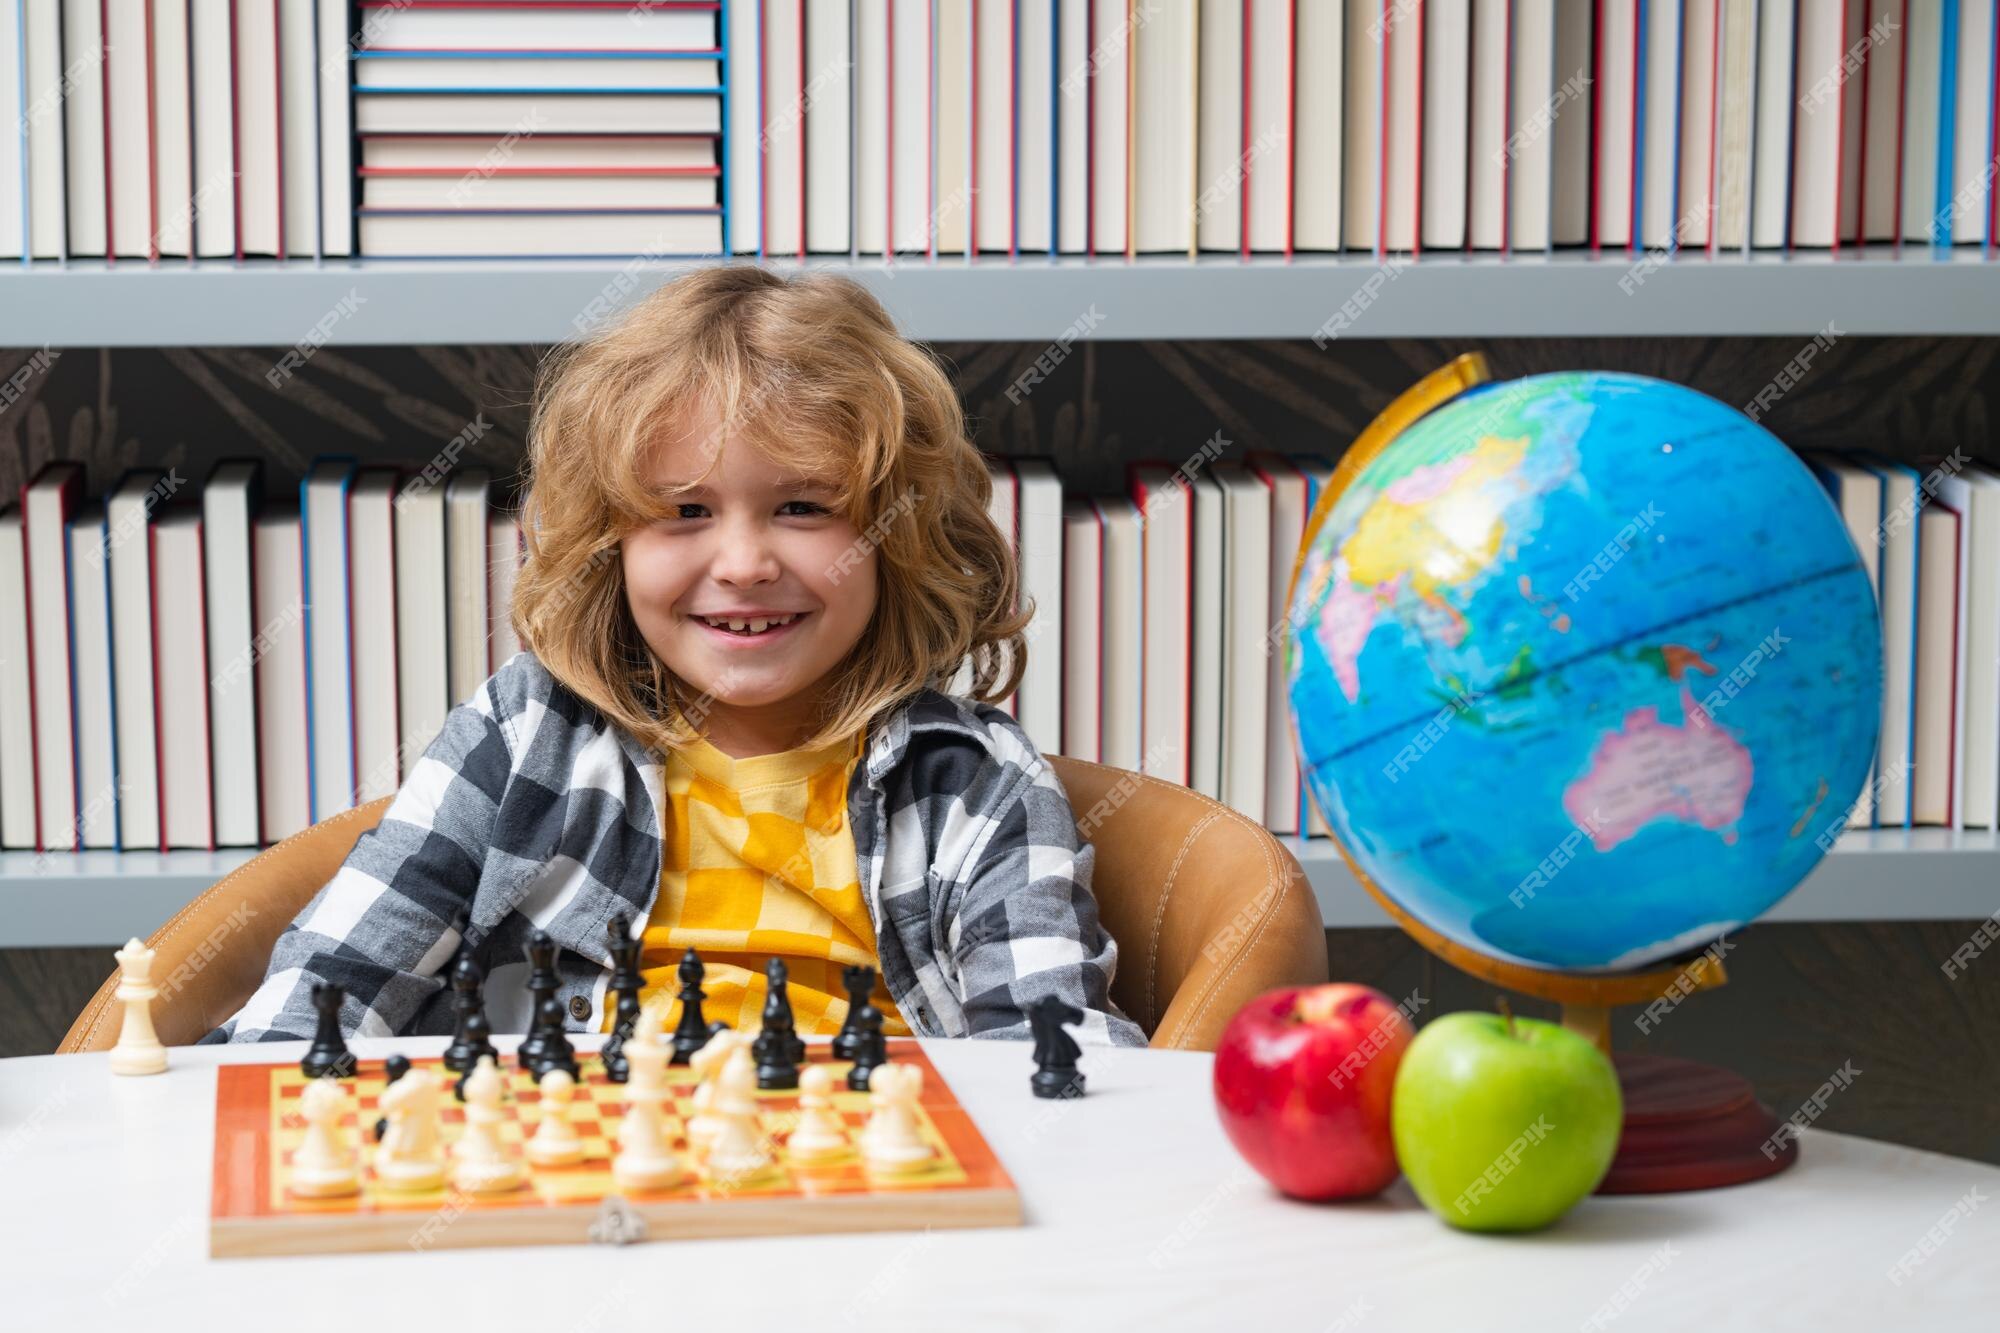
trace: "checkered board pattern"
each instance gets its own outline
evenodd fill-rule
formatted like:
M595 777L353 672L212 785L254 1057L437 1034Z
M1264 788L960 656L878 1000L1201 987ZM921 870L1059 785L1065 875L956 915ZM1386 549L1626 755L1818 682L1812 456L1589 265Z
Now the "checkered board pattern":
M386 1077L380 1060L361 1061L348 1085L348 1140L361 1148L362 1180L359 1194L331 1199L295 1196L288 1188L289 1164L306 1131L297 1103L307 1081L296 1065L226 1065L219 1068L211 1252L215 1256L587 1241L608 1197L617 1196L643 1221L648 1239L1019 1224L1021 1206L1011 1181L969 1116L914 1042L889 1042L890 1060L923 1067L920 1130L939 1152L933 1163L915 1175L874 1176L855 1152L823 1164L793 1164L781 1149L798 1116L797 1090L758 1092L761 1125L774 1144L774 1170L751 1180L709 1179L692 1164L687 1182L664 1191L620 1191L610 1166L624 1104L624 1086L609 1081L595 1056L580 1056L584 1074L570 1106L570 1119L585 1147L581 1163L553 1169L526 1164L527 1184L508 1193L472 1195L447 1185L424 1193L381 1189L372 1171L373 1130ZM529 1076L505 1060L511 1116L502 1133L514 1145L533 1135L540 1095ZM854 1137L869 1117L869 1095L845 1089L846 1062L828 1061L822 1045L808 1059L830 1064L836 1074L835 1106ZM673 1066L674 1112L685 1124L696 1079L690 1069ZM464 1131L464 1107L446 1090L442 1120L446 1150ZM412 1062L455 1080L435 1057Z

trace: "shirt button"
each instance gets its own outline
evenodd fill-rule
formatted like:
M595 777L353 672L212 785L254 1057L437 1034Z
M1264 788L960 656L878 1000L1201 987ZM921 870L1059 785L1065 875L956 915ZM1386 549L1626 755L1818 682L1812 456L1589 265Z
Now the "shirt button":
M569 1003L569 1011L572 1018L578 1021L583 1021L589 1019L591 1012L591 1005L589 1000L582 996L573 996Z

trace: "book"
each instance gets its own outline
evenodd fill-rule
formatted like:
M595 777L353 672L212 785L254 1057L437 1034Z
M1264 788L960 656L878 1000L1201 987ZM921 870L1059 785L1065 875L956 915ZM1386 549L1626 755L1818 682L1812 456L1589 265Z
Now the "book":
M488 509L491 478L483 468L463 469L446 483L445 500L447 628L451 699L454 705L472 698L490 674L489 555Z
M23 0L0 0L0 259L19 258L28 252L29 159L28 152L29 106L26 91L27 38Z
M2000 827L2000 475L1985 466L1974 466L1961 474L1969 492L1969 506L1963 510L1970 527L1964 573L1965 628L1963 708L1961 719L1962 791L1960 822L1967 827L1990 829Z
M514 209L480 212L467 209L416 210L367 207L358 210L358 231L362 254L388 257L553 257L713 255L722 251L720 212L691 213L669 210L604 212Z
M157 259L153 133L155 57L151 36L156 18L151 0L102 0L104 113L107 228L111 255L121 258Z
M1310 511L1308 478L1292 461L1276 451L1250 451L1245 465L1267 492L1270 536L1267 596L1263 608L1266 628L1257 640L1265 675L1265 803L1260 819L1273 833L1300 834L1299 817L1303 798L1302 781L1291 737L1289 692L1284 650L1290 630L1288 596L1297 552L1303 540Z
M715 90L722 86L720 61L690 58L679 52L635 52L623 55L612 53L557 51L491 52L477 49L416 51L369 49L354 52L354 90L358 95L382 92L540 92L562 94L594 92L655 93Z
M365 45L373 48L450 49L468 44L468 34L476 34L478 47L494 51L588 50L614 52L649 51L714 51L718 45L717 17L713 6L582 6L565 3L530 4L497 0L489 4L465 3L460 0L358 0ZM346 46L344 36L322 45L330 53ZM766 4L766 19L784 5Z
M548 132L586 134L716 134L721 128L720 97L688 97L659 93L607 93L580 97L548 92L465 93L441 96L420 92L382 92L355 96L355 131L362 134L433 134L473 132L505 135ZM818 188L835 190L835 198L845 200L845 187L826 185L823 171L808 172ZM334 183L324 183L326 194L337 193ZM343 184L338 191L344 200L349 193ZM843 208L841 232L845 233Z
M121 846L127 849L161 849L159 766L156 742L156 634L153 609L153 545L149 536L154 507L173 492L168 476L152 470L136 470L126 473L107 498L107 539L113 643L114 709L117 720L117 780Z
M1553 4L1554 39L1551 139L1550 239L1555 246L1587 244L1591 236L1591 170L1594 126L1593 19L1595 6L1576 0L1560 0Z
M852 152L854 230L851 242L855 253L881 255L889 250L889 186L891 147L890 107L891 47L889 0L853 0L854 34L854 112Z
M1497 252L1507 248L1510 109L1508 101L1510 80L1516 76L1511 49L1513 4L1472 6L1468 63L1466 175L1466 247ZM1537 69L1546 69L1547 60L1538 60Z
M936 227L932 199L934 164L933 8L929 3L898 3L892 6L889 56L893 67L890 71L888 217L888 235L897 252L923 254L929 251Z
M972 6L970 29L972 64L970 166L972 192L969 245L972 252L1009 252L1015 247L1015 68L1014 21L1016 0L978 0Z
M1243 0L1246 29L1244 40L1248 78L1244 101L1241 155L1245 204L1244 241L1249 251L1288 254L1294 249L1296 87L1294 46L1298 19L1296 0ZM1331 160L1318 169L1332 171Z
M1384 74L1388 53L1388 36L1379 6L1356 0L1346 6L1346 30L1343 41L1345 102L1343 112L1343 232L1346 248L1357 250L1379 250L1382 203Z
M1214 801L1221 798L1226 640L1226 602L1229 530L1225 495L1212 468L1195 471L1185 482L1189 499L1179 508L1187 509L1191 536L1188 643L1187 786Z
M402 173L429 175L456 182L470 175L562 177L581 174L659 176L712 182L717 175L712 142L705 136L634 135L630 136L542 133L526 138L500 133L463 132L437 135L365 135L360 137L360 173L364 181Z
M1012 164L1012 232L1010 249L1019 252L1055 254L1057 134L1054 69L1056 54L1056 5L1048 0L1009 0L1014 13Z
M1141 525L1142 608L1140 746L1137 767L1141 772L1185 785L1191 784L1190 685L1194 536L1191 524L1192 499L1186 478L1163 462L1135 462L1127 468L1128 489Z
M1845 77L1843 64L1859 26L1862 0L1840 0L1817 7L1802 7L1799 13L1796 57L1800 87L1794 111L1791 245L1830 249L1855 232L1860 190L1858 178L1860 116L1859 82Z
M210 715L210 748L215 776L213 796L214 839L219 846L254 846L261 842L255 663L262 643L255 619L253 544L257 509L261 493L261 464L253 459L218 463L211 471L201 495Z
M307 750L310 773L310 821L314 823L353 806L356 784L353 721L353 666L347 586L349 562L348 496L357 470L351 458L317 459L300 484L308 728Z
M281 145L289 130L284 99L288 77L279 12L289 0L239 0L232 6L235 24L234 49L242 55L229 61L235 79L227 107L235 176L222 203L230 218L228 254L283 254L286 196Z
M1634 187L1633 222L1640 248L1665 249L1677 246L1677 230L1683 213L1678 194L1681 115L1682 62L1684 53L1683 6L1669 1L1641 5L1637 30L1640 48L1637 70L1640 85L1635 136L1638 145Z
M1126 248L1127 254L1167 252L1192 255L1196 244L1198 70L1198 26L1192 5L1158 6L1131 35L1132 59L1129 66L1131 108L1128 191L1131 197L1131 221Z
M1020 548L1019 522L1021 498L1020 479L1010 460L989 456L984 460L992 486L988 513L1016 559L1018 571ZM1018 691L996 701L996 706L1011 714L1017 713Z
M1212 474L1223 492L1226 529L1223 545L1222 600L1224 619L1220 641L1223 650L1220 698L1221 763L1218 799L1258 823L1265 814L1268 725L1267 638L1271 624L1267 617L1273 545L1271 492L1247 466L1233 461L1216 463Z
M1421 248L1424 111L1426 103L1425 54L1426 6L1390 5L1383 13L1385 57L1381 77L1381 111L1380 213L1377 251L1417 254Z
M201 505L191 499L162 506L151 527L156 690L158 704L155 715L159 771L161 848L214 850L209 701Z
M1104 525L1095 505L1084 496L1066 496L1063 506L1063 637L1061 710L1062 714L1061 754L1086 761L1101 762L1104 679L1102 650L1105 562Z
M1126 253L1131 235L1131 134L1133 122L1133 65L1135 34L1129 0L1086 0L1092 6L1086 94L1091 122L1091 211L1090 254ZM939 132L942 137L946 126L941 119Z
M154 197L149 217L150 256L194 257L197 209L221 192L218 208L233 213L233 163L205 158L204 163L214 178L197 201L195 94L197 83L192 63L194 0L146 0L153 10L148 36L152 43L150 135ZM213 105L212 95L217 80L226 87L229 72L225 61L200 82L204 98L202 110L209 115L203 148L213 149L229 126L226 109ZM209 21L216 17L216 0L203 0L204 36L209 36ZM221 112L219 125L212 113Z
M1587 115L1588 102L1568 71L1558 77L1556 45L1557 23L1555 0L1517 0L1510 6L1514 66L1509 72L1508 122L1502 151L1506 202L1505 248L1511 251L1543 251L1550 248L1556 144L1562 139L1561 120Z
M254 592L257 641L261 647L255 662L260 823L261 839L273 844L311 825L310 719L306 641L306 592L301 512L297 502L281 500L260 507L254 526Z
M119 848L109 594L105 510L100 500L81 503L69 525L70 599L69 615L74 656L74 729L77 769L79 845L85 848Z
M1881 611L1884 654L1883 679L1884 708L1878 747L1877 825L1883 827L1909 827L1911 819L1912 740L1915 728L1914 680L1917 638L1920 525L1916 520L1920 504L1917 473L1910 467L1869 456L1855 459L1882 480L1882 516L1878 525L1881 547Z
M1940 115L1954 117L1949 172L1949 196L1941 211L1946 223L1939 241L1950 244L1988 244L1995 155L1995 112L1996 0L1955 0L1957 12L1956 72L1953 81L1955 99L1951 107L1941 107Z
M1090 247L1093 173L1092 169L1093 131L1091 107L1091 32L1094 6L1091 0L1073 0L1056 5L1054 91L1055 106L1057 247L1060 253L1085 254Z
M1595 54L1593 97L1594 153L1591 240L1592 248L1628 248L1636 245L1634 198L1639 170L1639 106L1641 75L1639 60L1641 33L1639 0L1595 0Z
M1104 496L1092 501L1101 521L1103 556L1100 715L1100 762L1133 772L1142 769L1144 672L1144 539L1139 511L1130 496Z
M352 662L350 681L354 758L354 803L361 804L396 791L403 769L398 712L397 574L395 558L395 507L400 481L395 469L370 467L355 473L347 497L348 554L346 580Z
M1791 231L1790 215L1794 92L1794 5L1782 3L1759 5L1757 93L1754 137L1752 142L1751 243L1755 248L1774 249L1785 247Z
M1926 3L1910 3L1904 14L1902 139L1901 240L1927 242L1940 238L1935 233L1940 205L1948 198L1952 157L1944 106L1957 107L1948 87L1956 71L1956 58L1947 60L1944 8L1955 0Z
M1196 225L1200 250L1248 252L1247 145L1253 135L1248 97L1255 78L1248 73L1247 27L1251 19L1247 0L1208 0L1199 6L1200 43L1197 171L1199 186Z
M1302 251L1339 251L1342 245L1344 171L1342 165L1346 104L1346 44L1348 25L1343 3L1294 6L1295 29L1292 174L1294 183L1292 245Z
M762 247L764 255L804 255L806 243L806 150L804 120L807 88L805 34L802 7L785 4L762 5L758 124L762 125L763 154L760 183Z
M67 215L67 129L60 95L66 79L62 54L68 6L15 0L20 7L20 22L23 150L25 154L24 188L26 239L34 258L63 258L68 254Z
M354 253L356 244L353 210L351 145L364 103L352 95L350 62L342 57L352 50L347 6L334 0L320 0L317 6L316 90L317 94L315 155L319 214L313 253L317 256L343 256ZM376 23L411 26L442 15L439 11L396 0L394 7L364 5L363 32ZM486 15L481 25L482 39L496 44L510 22L525 16L513 13ZM374 40L389 46L395 42L383 39L377 27ZM573 21L595 15L568 14L561 17Z
M1968 655L1972 644L1972 615L1975 598L1993 598L1994 574L1974 567L1974 552L1994 545L1990 533L1983 538L1977 532L1979 515L1974 487L1967 474L1935 459L1926 459L1923 487L1934 495L1933 502L1958 515L1955 530L1956 546L1947 554L1952 564L1954 584L1952 639L1951 761L1948 771L1948 804L1953 828L1964 823L1968 724L1968 692L1975 671ZM1980 678L1992 674L1988 664L1980 664ZM1982 709L1982 727L1987 711Z
M1735 250L1749 247L1757 99L1758 51L1757 7L1752 4L1723 5L1718 44L1718 67L1714 135L1714 215L1709 237L1709 251Z
M1012 461L1018 485L1017 550L1021 600L1033 613L1025 632L1029 650L1018 693L1017 718L1026 732L1040 744L1056 743L1063 735L1063 664L1070 647L1065 634L1065 523L1063 487L1050 460L1040 458L1018 458Z
M489 615L488 658L491 669L496 671L522 649L511 618L513 592L523 556L519 521L515 515L496 511L488 517L488 609Z
M852 168L853 120L851 98L853 61L851 0L817 0L805 6L804 35L805 82L801 95L804 141L805 248L812 253L848 253L852 242Z
M66 191L66 255L100 257L109 255L111 197L107 151L106 72L108 57L104 7L100 0L61 0L62 17L55 81L40 91L65 134L62 178Z
M276 241L285 257L308 257L318 255L323 214L319 124L321 94L317 58L319 36L317 0L277 0L279 125L276 144L280 220ZM381 17L371 10L364 18L364 27ZM262 249L252 250L246 240L245 253L263 253Z
M1713 0L1695 0L1684 8L1679 95L1677 207L1674 222L1673 246L1707 247L1716 209L1714 164L1720 46L1720 4Z
M34 738L35 720L30 659L27 570L23 510L16 502L0 507L0 845L10 850L33 850L39 845L39 825Z
M405 777L441 728L454 702L449 660L448 546L444 488L420 474L403 483L394 508L396 584L399 750Z
M44 465L20 492L25 532L29 661L34 709L33 739L38 823L37 850L76 850L80 841L78 780L72 719L74 678L69 619L70 579L68 526L82 500L83 470L76 463L52 462Z
M762 140L764 85L762 30L764 4L759 0L730 4L725 14L729 91L727 130L727 154L729 225L728 249L739 254L763 254L763 145Z
M1471 0L1429 0L1423 9L1420 87L1422 120L1418 135L1419 206L1420 243L1424 248L1463 249L1466 242L1470 150L1469 131L1472 31Z
M1935 498L1918 514L1920 553L1918 572L1914 731L1912 739L1911 822L1920 825L1955 826L1951 777L1956 757L1955 748L1959 605L1959 513Z
M1865 241L1892 241L1900 236L1903 158L1903 85L1907 30L1906 0L1867 0L1868 27L1862 38L1859 98L1863 105L1860 156L1857 171L1861 181L1861 239Z

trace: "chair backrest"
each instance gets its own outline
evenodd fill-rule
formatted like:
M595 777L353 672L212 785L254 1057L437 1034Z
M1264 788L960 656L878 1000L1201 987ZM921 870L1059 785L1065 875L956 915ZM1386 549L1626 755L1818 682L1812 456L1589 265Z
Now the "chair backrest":
M1297 861L1269 832L1235 811L1182 787L1130 771L1052 755L1084 837L1098 848L1093 880L1102 923L1120 947L1112 998L1161 1047L1212 1049L1225 1022L1245 1000L1271 987L1326 979L1325 936L1316 904ZM148 942L158 953L152 974L162 990L152 1012L160 1039L167 1045L190 1045L236 1012L260 984L276 937L338 869L361 834L378 823L392 798L385 797L337 815L274 845L211 887L152 935ZM58 1052L110 1049L117 1037L114 972L79 1015Z

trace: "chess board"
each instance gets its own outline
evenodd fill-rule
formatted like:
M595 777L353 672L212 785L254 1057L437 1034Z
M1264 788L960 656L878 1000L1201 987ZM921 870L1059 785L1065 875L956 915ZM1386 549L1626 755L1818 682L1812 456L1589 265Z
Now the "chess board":
M645 1240L1020 1225L1022 1208L1013 1183L970 1117L914 1041L889 1041L890 1061L918 1066L924 1074L919 1117L923 1134L939 1151L933 1163L913 1175L886 1177L869 1173L857 1152L810 1167L788 1161L781 1144L799 1115L797 1090L759 1092L760 1123L774 1145L774 1170L751 1180L711 1180L692 1166L688 1182L662 1191L620 1191L610 1173L625 1088L608 1080L596 1056L579 1056L584 1070L569 1112L586 1150L582 1162L554 1169L527 1164L527 1183L503 1194L469 1194L450 1185L428 1192L395 1192L379 1186L372 1167L378 1099L387 1081L381 1060L363 1060L345 1084L350 1092L349 1141L361 1147L362 1179L358 1195L321 1199L298 1196L288 1189L289 1163L305 1132L297 1101L307 1081L296 1065L242 1064L219 1066L210 1246L213 1257L568 1243L610 1239L636 1214ZM539 1094L530 1077L506 1060L509 1119L503 1135L517 1145L534 1131ZM827 1060L827 1047L816 1046L808 1060L830 1064L838 1076L835 1106L854 1138L868 1117L868 1094L845 1089L846 1063ZM695 1078L689 1069L672 1066L673 1111L685 1125ZM464 1132L464 1107L445 1090L442 1129L447 1148ZM436 1057L411 1062L453 1080Z

